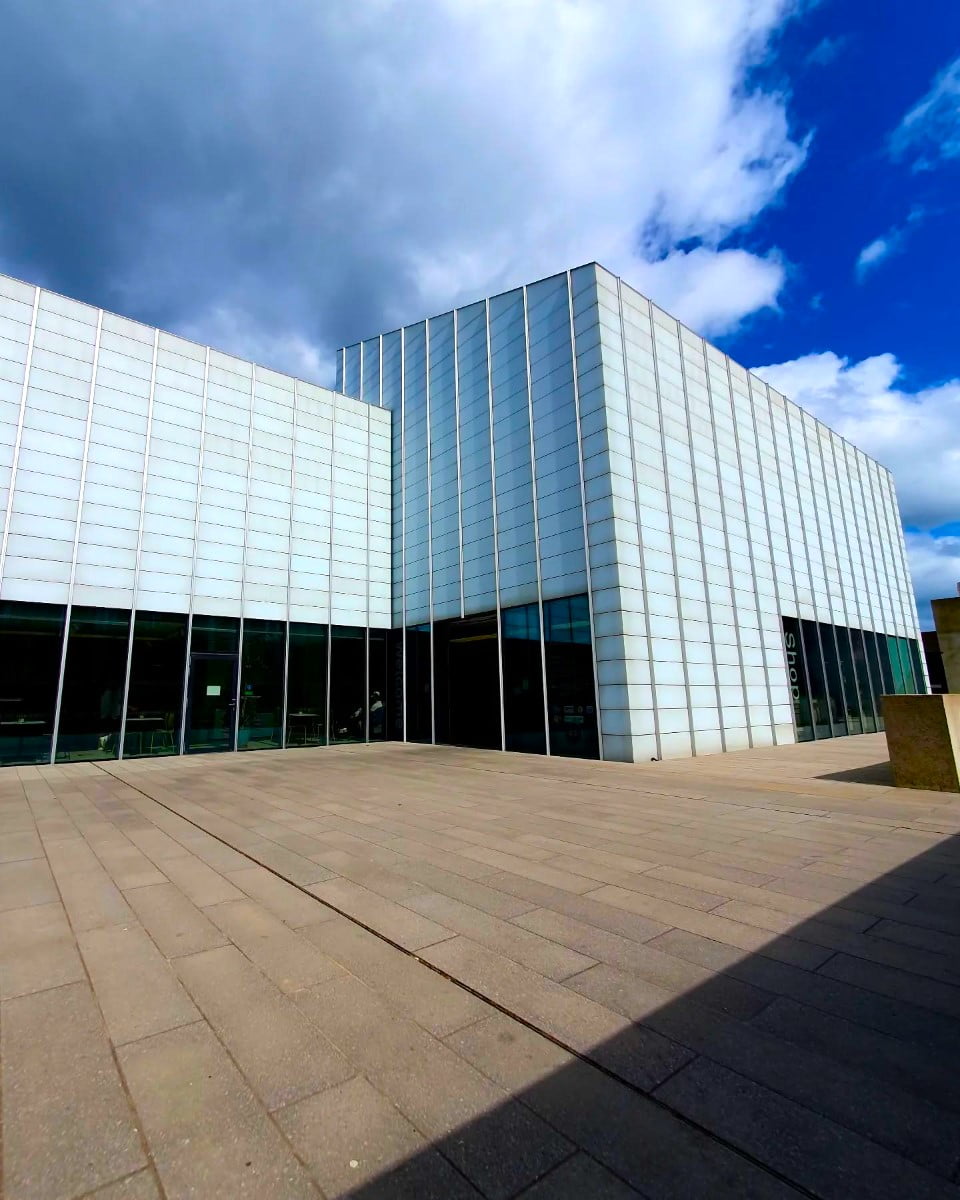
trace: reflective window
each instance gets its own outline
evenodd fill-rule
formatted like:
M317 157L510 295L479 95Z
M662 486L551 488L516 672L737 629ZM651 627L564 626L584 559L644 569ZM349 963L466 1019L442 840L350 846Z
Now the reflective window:
M237 715L238 661L240 618L217 616L195 615L192 623L187 718L184 742L187 753L225 752L234 750Z
M828 738L832 736L832 731L823 664L821 657L816 623L804 620L800 622L809 685L815 738Z
M71 612L56 757L58 761L69 761L114 758L118 756L129 633L130 611L76 607Z
M431 641L429 625L418 625L406 630L406 735L408 741L428 743L432 741L431 698Z
M365 740L366 720L365 682L366 678L366 636L363 628L334 625L331 630L330 694L330 742L361 742Z
M850 640L849 630L843 627L834 627L833 631L836 639L838 658L846 704L846 717L847 733L858 734L863 731L858 691Z
M345 371L343 385L344 394L356 398L360 397L361 346L357 344L346 349L345 356Z
M187 616L138 610L135 616L133 646L123 752L125 757L158 756L179 753L187 634Z
M289 631L286 746L318 746L326 744L326 717L328 629L326 625L291 623Z
M218 616L195 615L193 618L191 636L191 653L219 653L234 654L238 652L240 623L238 618Z
M437 623L434 628L436 742L485 748L501 748L499 669L496 614L487 614Z
M3 667L0 693L0 764L49 762L61 658L65 610L62 606L4 601L0 605L0 663Z
M538 606L533 604L504 609L501 614L505 738L505 749L546 754L539 618Z
M388 631L380 629L370 629L369 634L369 664L367 706L368 711L369 741L387 740L388 735L388 697L387 674L388 648Z
M896 638L905 690L908 693L916 693L917 689L909 648L909 644L907 638Z
M548 710L550 729L551 754L591 758L599 758L599 750L588 600L586 594L573 597L546 601L543 606Z
M281 747L281 740L284 673L285 623L280 621L245 619L243 629L242 658L237 745L239 751Z
M878 650L878 638L872 631L864 630L863 635L867 665L870 675L871 687L876 717L877 729L882 731L884 727L880 697L888 689L883 681L880 660Z
M459 433L461 460L460 482L463 532L463 585L465 607L472 612L495 607L493 525L493 514L487 357L486 306L481 302L458 311L457 339L459 397Z
M783 622L788 678L794 710L794 718L798 742L813 740L813 730L810 707L810 694L801 637L799 621L794 618L784 617Z
M926 688L919 647L916 639L908 639L908 650L911 660L916 691L921 694L926 694Z
M869 669L862 630L852 629L850 633L854 664L861 704L863 733L876 733L875 695L872 683L872 673Z
M833 626L822 623L818 626L825 670L830 722L831 720L833 736L842 736L847 734L846 708L842 685L840 664Z

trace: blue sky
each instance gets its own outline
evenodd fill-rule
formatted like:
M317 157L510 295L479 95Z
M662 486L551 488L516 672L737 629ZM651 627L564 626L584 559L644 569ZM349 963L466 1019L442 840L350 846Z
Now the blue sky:
M321 382L331 382L335 346L578 263L598 258L895 470L922 619L930 596L951 594L960 576L960 374L956 277L960 253L960 10L955 0L880 0L476 0L96 0L0 0L0 269Z

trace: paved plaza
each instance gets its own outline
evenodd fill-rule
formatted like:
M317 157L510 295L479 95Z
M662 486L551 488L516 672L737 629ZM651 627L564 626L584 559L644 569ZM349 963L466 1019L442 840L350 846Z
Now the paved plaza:
M960 796L891 788L883 735L636 766L394 744L2 770L0 774L0 983L2 998L3 1195L11 1200L284 1197L530 1198L727 1197L910 1200L960 1196Z

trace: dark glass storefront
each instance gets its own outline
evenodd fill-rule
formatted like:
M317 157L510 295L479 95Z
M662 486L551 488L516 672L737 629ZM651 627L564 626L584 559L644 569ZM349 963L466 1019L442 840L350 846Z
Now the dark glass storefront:
M57 762L323 745L328 741L384 740L396 726L388 669L389 631L216 616L137 611L130 629L131 612L73 606L67 630L65 606L8 601L0 603L0 765L50 762L53 748Z
M586 595L544 601L542 635L539 605L535 603L501 609L499 662L496 612L436 623L433 637L433 682L436 741L442 743L536 753L567 756L599 758L599 747L589 609ZM500 697L502 671L502 730Z
M798 740L803 741L883 730L880 695L925 692L919 667L919 650L914 640L857 629L783 617L784 644Z

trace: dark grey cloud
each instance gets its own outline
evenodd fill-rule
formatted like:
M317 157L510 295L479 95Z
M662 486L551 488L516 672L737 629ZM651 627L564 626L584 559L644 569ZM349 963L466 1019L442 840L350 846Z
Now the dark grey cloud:
M721 325L774 300L783 275L778 260L716 248L772 201L802 161L804 151L790 136L782 98L743 91L742 81L790 7L786 0L732 0L722 30L712 18L712 0L691 0L681 18L668 0L641 7L619 0L577 5L461 0L368 0L358 3L144 0L5 0L0 45L0 268L90 301L304 373L326 371L330 348L441 307L597 256L644 284L646 264L637 234L655 213L664 241L649 277L666 303L686 304L709 326L716 278L725 278ZM697 253L670 252L671 240L697 239Z

